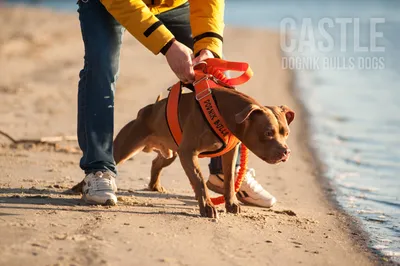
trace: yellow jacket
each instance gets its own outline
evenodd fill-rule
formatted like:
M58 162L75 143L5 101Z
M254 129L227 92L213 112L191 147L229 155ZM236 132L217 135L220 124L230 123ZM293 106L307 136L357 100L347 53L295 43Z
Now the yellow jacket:
M158 54L166 44L174 38L173 34L157 19L155 15L177 7L187 2L187 0L101 0L102 3L111 14L139 41L155 54ZM208 49L221 57L222 53L222 40L224 25L223 19L224 15L224 0L190 0L190 20L194 42L194 53L196 54L203 49Z

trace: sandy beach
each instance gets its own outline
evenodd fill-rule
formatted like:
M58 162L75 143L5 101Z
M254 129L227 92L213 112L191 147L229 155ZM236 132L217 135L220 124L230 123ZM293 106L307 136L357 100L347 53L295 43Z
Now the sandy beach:
M227 215L219 206L220 218L216 221L199 217L197 204L187 178L178 161L165 170L161 181L169 193L161 194L145 191L149 178L151 161L155 154L140 154L119 167L118 188L119 205L115 207L87 206L80 201L80 196L69 193L68 189L84 177L79 167L80 152L76 141L63 141L54 146L28 143L14 144L4 136L0 136L0 164L2 168L0 176L0 265L266 265L375 265L383 263L366 248L367 237L358 230L357 223L339 210L329 199L329 186L325 185L318 173L319 168L308 146L307 116L293 94L293 78L290 72L282 69L278 34L259 30L226 28L224 52L228 60L249 62L255 74L252 80L239 89L266 105L289 105L297 114L288 140L293 154L287 163L276 166L266 164L254 156L250 156L250 167L255 168L258 181L279 200L272 209L243 206L241 215ZM54 13L46 10L2 7L0 11L0 130L17 140L57 136L76 136L76 106L78 74L83 64L83 50L77 14ZM117 131L135 116L140 108L154 101L157 95L176 81L163 56L154 56L126 33L121 58L121 72L116 93L115 114ZM208 175L207 159L202 159L201 163L204 175Z

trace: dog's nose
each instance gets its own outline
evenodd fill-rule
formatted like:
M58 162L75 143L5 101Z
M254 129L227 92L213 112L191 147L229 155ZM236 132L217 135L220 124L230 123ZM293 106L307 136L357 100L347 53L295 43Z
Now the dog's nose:
M286 156L289 156L291 152L291 151L288 147L284 152L283 154Z

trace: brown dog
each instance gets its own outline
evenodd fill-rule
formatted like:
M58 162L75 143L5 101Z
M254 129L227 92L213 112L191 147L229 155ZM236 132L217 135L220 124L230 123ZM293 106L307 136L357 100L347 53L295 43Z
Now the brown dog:
M179 154L182 166L192 185L199 203L201 216L216 218L217 212L210 199L209 193L198 163L198 155L203 152L217 150L223 146L208 126L197 104L193 93L182 94L179 106L179 116L183 133L181 145L177 147L169 131L165 115L166 99L158 101L143 108L138 112L137 118L126 125L119 133L114 142L114 159L118 165L141 151L148 152L155 151L159 154L152 162L150 183L149 188L156 191L164 191L159 181L161 170L172 163ZM220 112L229 130L256 155L267 163L274 164L286 161L289 157L290 151L286 143L289 132L288 126L294 119L294 112L286 106L274 107L266 107L262 106L249 96L232 89L212 89L215 98ZM236 213L240 212L240 206L235 196L234 185L234 166L238 149L234 149L222 156L222 160L224 176L224 190L225 204L227 212Z

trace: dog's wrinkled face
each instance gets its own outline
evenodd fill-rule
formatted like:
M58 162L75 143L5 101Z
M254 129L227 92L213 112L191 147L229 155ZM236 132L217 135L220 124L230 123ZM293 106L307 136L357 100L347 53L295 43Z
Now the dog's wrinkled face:
M295 114L291 109L286 106L261 107L253 104L245 108L235 116L236 123L240 126L244 126L243 135L241 139L244 144L257 156L268 163L275 164L287 161L290 155L290 150L286 143L289 133L289 124L293 121Z

